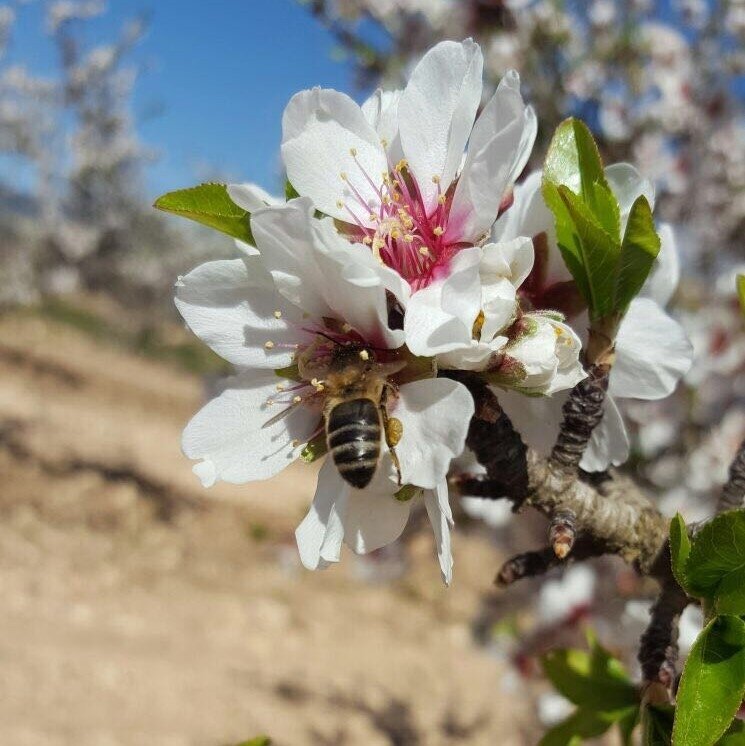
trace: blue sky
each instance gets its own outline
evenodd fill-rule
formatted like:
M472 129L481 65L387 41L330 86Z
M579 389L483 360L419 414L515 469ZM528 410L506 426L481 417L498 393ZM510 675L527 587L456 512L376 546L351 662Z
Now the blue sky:
M144 10L150 14L149 30L134 56L144 66L135 101L140 139L157 151L158 161L148 168L147 185L150 196L218 175L238 180L252 180L276 192L281 183L278 161L281 115L287 100L297 91L316 84L354 93L352 65L334 58L335 40L295 0L109 0L109 10L103 17L87 24L89 43L102 43L114 38L123 22ZM43 27L40 4L22 7L10 55L40 71L54 70L55 52L39 30Z

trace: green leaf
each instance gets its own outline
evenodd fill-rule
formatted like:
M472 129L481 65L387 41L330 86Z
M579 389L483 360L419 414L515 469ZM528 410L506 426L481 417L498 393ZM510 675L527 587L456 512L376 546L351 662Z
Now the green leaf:
M617 199L611 190L609 186L597 182L592 184L592 188L593 200L592 204L594 213L602 227L613 239L615 243L620 243L621 239L620 230L621 230L620 213L620 208Z
M206 183L195 187L171 192L161 196L154 202L154 207L192 220L222 232L254 246L254 241L250 226L250 214L232 201L228 194L226 184Z
M720 616L712 620L698 637L688 657L678 691L673 737L676 746L711 746L724 734L738 710L745 694L745 621L735 616Z
M742 313L745 317L745 274L738 274L736 281L737 292Z
M745 746L745 722L739 719L733 721L733 723L721 739L717 742L717 746Z
M743 582L745 567L745 510L735 510L720 514L702 528L694 540L686 565L686 573L691 593L700 597L715 600L717 610L721 609L736 614L745 614L745 586Z
M685 590L688 588L688 580L686 570L686 565L691 549L691 544L685 523L681 515L677 514L671 521L670 528L670 546L672 570L675 577L681 587Z
M558 186L543 179L542 193L545 201L554 216L558 245L564 261L577 286L579 291L588 307L592 304L589 281L584 263L582 248L572 218L561 197Z
M604 713L587 710L580 709L545 733L538 746L579 746L583 740L600 736L608 730L613 723Z
M597 711L610 711L624 709L638 704L639 699L636 687L631 683L619 662L597 643L590 652L573 649L554 651L546 655L542 660L544 672L554 685L558 692L578 706Z
M641 716L642 732L642 740L643 746L670 746L672 742L672 735L674 716L674 708L670 705L660 706L652 705L648 705L643 708Z
M573 222L581 249L583 263L588 281L591 299L590 308L591 318L599 318L607 316L613 312L615 305L615 292L617 267L622 247L607 232L580 197L565 186L559 186L559 194Z
M599 184L609 189L604 173L602 161L597 146L589 129L582 121L574 118L567 118L556 129L549 147L544 165L543 180L557 185L564 185L581 196L591 209L595 206L595 194L592 185Z
M271 746L271 739L266 736L259 736L252 739L237 744L237 746Z
M624 314L631 300L638 294L650 273L660 249L661 243L655 227L651 208L646 198L642 194L635 201L631 207L621 248L616 290L615 309Z

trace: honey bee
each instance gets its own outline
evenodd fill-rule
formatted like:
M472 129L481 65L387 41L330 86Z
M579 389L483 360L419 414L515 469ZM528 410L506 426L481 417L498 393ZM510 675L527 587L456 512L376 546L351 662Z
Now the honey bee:
M402 434L401 421L389 417L386 404L389 394L396 389L387 379L406 366L402 361L387 362L377 361L373 350L361 344L353 343L335 343L327 362L323 377L323 385L327 396L323 413L328 451L341 477L352 487L362 489L369 485L375 475L381 455L381 440L385 436L398 477L398 483L401 484L400 465L394 449Z

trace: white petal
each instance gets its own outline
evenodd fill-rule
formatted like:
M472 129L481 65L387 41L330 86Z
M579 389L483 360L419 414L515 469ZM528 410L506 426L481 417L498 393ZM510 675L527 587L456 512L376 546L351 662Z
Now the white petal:
M227 186L228 195L233 202L240 207L250 213L267 206L281 204L282 200L268 192L258 185L251 183L243 183L241 184L231 184Z
M616 343L616 361L610 374L609 391L615 396L642 399L661 399L672 393L681 377L689 370L693 357L693 349L681 325L664 312L655 302L646 298L636 298L632 302L618 332Z
M426 490L424 494L425 507L434 532L439 562L444 583L449 586L452 579L453 560L451 546L450 529L453 525L452 514L449 502L447 482L443 481L437 486L436 490Z
M628 459L629 453L629 439L620 413L611 396L606 396L604 404L604 414L600 423L596 426L580 463L580 467L586 471L591 472L605 471L611 465L620 465Z
M413 294L408 302L404 319L404 330L409 348L415 355L431 356L464 347L470 347L473 326L481 307L481 286L479 274L479 266L481 259L481 249L474 247L459 251L452 260L447 278L436 281Z
M281 344L292 344L298 342L298 333L294 327L288 326L287 321L295 312L277 292L270 277L258 257L242 259L213 261L200 265L177 282L175 304L191 330L218 354L233 364L250 367L277 369L291 364L293 350L281 348ZM284 318L276 319L273 312L280 309L284 312ZM275 345L273 349L266 349L264 345L270 339Z
M482 309L484 313L484 321L481 331L482 338L489 341L506 326L514 320L517 302L516 287L507 279L499 278L483 286L482 293Z
M533 267L534 261L534 250L531 237L523 235L515 238L496 243L488 243L483 248L483 258L481 268L482 281L492 277L501 277L509 279L515 287L519 287L529 275Z
M394 164L400 161L403 156L399 137L398 116L398 106L402 91L398 90L392 91L383 91L379 88L362 104L361 108L367 120L374 128L382 142L386 151L389 163Z
M359 490L347 488L346 506L342 516L345 543L358 554L365 554L392 543L400 536L408 520L411 507L411 501L399 501L394 496L395 484L391 490L390 483L387 490L379 491L372 489Z
M414 70L407 86L401 97L398 108L401 143L412 173L418 185L428 211L436 205L438 193L437 185L431 180L433 176L439 176L442 192L446 191L455 176L471 131L481 98L483 59L479 46L470 39L461 43L449 41L441 42L426 53Z
M388 327L388 308L386 290L390 290L403 301L408 294L408 286L394 271L382 266L376 261L367 247L361 244L350 244L337 234L331 220L313 220L313 231L316 260L322 281L321 291L328 305L340 318L348 323L373 345L393 349L404 343L404 331L392 330Z
M400 462L404 482L433 490L445 477L451 460L463 451L468 428L474 409L472 397L465 386L452 380L442 378L418 381L402 385L392 415L399 419L403 426L403 434L396 450Z
M306 568L312 570L323 569L333 562L339 561L344 532L340 511L344 510L347 493L347 489L340 477L331 459L327 459L319 472L318 481L315 495L308 513L296 530L295 534L301 561Z
M495 355L503 349L509 340L507 336L498 336L486 342L471 340L470 346L465 346L437 356L437 362L440 367L447 369L481 371L486 369L495 360Z
M312 226L314 208L310 198L303 197L279 206L260 209L252 217L251 224L255 240L264 264L272 276L278 290L291 302L316 320L329 314L329 308L320 290L326 285L315 260Z
M283 130L282 155L290 182L300 194L311 197L319 211L351 223L350 213L336 203L343 201L364 224L370 224L368 216L380 203L380 194L368 181L365 174L379 187L382 183L382 176L388 169L387 160L378 135L369 123L358 105L348 96L333 90L317 88L294 95L283 114ZM342 180L341 174L346 174L347 181ZM362 200L353 194L355 189Z
M568 392L560 393L550 397L528 397L517 392L497 390L496 393L500 404L516 429L520 434L524 442L543 456L549 456L557 437L562 418L562 408L568 396Z
M493 96L487 104L476 122L469 142L466 160L454 194L450 224L459 235L451 237L474 240L490 229L496 219L503 196L525 166L535 140L537 125L535 114L532 107L526 107L520 94L518 73L510 71L502 80Z
M605 176L614 194L618 200L621 216L624 223L634 202L640 196L644 194L653 210L655 202L655 194L653 185L650 181L642 177L636 168L628 163L616 163L604 169Z
M217 479L236 484L265 479L277 474L299 456L300 448L291 444L295 438L303 444L313 432L320 418L320 411L299 406L287 416L267 427L263 425L281 409L282 404L268 405L266 400L280 398L276 388L277 384L293 385L272 373L244 373L229 380L228 387L217 397L209 402L193 417L184 430L182 444L185 455L192 459L201 459L207 464L199 466L197 473L203 481L214 483Z
M678 286L680 278L680 265L674 231L670 224L664 223L658 226L658 231L661 241L661 247L653 268L640 294L641 296L650 298L663 308L669 303Z
M553 216L545 204L541 192L542 172L532 172L525 181L514 188L514 202L499 219L492 230L492 239L496 241L507 241L522 236L534 237L542 233L546 233L549 252L547 257L540 257L541 261L546 261L545 274L547 284L569 280L571 276L564 263L557 245Z

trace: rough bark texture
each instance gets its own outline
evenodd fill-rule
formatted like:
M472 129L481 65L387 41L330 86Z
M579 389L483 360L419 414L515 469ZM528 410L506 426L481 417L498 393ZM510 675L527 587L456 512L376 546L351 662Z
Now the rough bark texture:
M667 579L669 572L660 556L667 540L668 522L631 480L613 473L599 483L582 480L574 469L541 456L525 446L499 405L497 398L487 384L477 376L456 374L458 379L468 386L475 400L475 411L466 442L488 473L480 482L483 497L488 484L498 487L491 497L511 499L517 507L530 506L542 513L551 521L560 514L574 515L574 531L579 538L585 536L604 553L618 554L628 562L635 563L640 572Z
M667 690L672 691L676 677L676 664L678 656L678 629L680 617L689 602L687 595L674 580L670 579L662 588L659 596L652 608L650 623L641 638L638 659L641 665L644 682L648 684L656 682L663 685Z
M604 402L608 386L609 374L609 367L604 365L592 365L588 371L588 377L575 386L563 408L563 420L560 433L551 455L551 461L568 469L577 469L584 453L593 431L602 419Z
M727 482L724 486L720 498L718 508L719 512L731 509L741 508L745 507L745 440L741 445L729 469L729 477Z
M512 501L516 510L520 507L528 492L527 448L500 406L496 398L487 385L477 376L448 371L448 375L468 386L474 398L477 415L472 419L466 443L475 454L478 462L487 469L486 478L478 478L479 485L474 485L472 480L465 480L462 486L463 493L475 486L478 491L467 493L494 499L506 497ZM487 487L493 491L487 494Z

